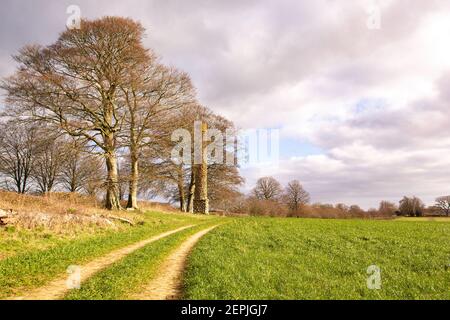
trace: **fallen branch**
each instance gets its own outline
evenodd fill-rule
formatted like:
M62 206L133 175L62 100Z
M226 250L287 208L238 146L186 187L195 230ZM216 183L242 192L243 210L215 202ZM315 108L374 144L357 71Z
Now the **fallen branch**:
M121 217L114 216L110 215L109 215L104 218L107 218L121 221L122 222L127 223L133 226L135 225L134 222L128 219Z

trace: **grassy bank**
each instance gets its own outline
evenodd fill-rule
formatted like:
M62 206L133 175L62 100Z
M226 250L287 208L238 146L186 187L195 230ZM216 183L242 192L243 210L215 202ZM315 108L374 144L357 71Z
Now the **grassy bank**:
M102 208L102 204L95 198L73 193L52 193L42 196L0 191L0 210L15 212L5 221L8 225L0 227L0 260L12 256L38 250L48 249L75 240L87 239L93 235L98 236L112 231L119 232L127 230L127 225L108 217L112 215L127 219L136 223L145 221L141 213L129 211L119 211L111 212ZM156 203L140 202L141 211L160 212L171 207L165 208ZM151 224L158 220L146 220Z
M194 250L190 258L185 280L186 298L193 299L450 299L450 224L443 222L430 222L334 220L245 218L226 225L204 238ZM368 290L367 285L367 268L372 265L377 265L381 270L382 290Z

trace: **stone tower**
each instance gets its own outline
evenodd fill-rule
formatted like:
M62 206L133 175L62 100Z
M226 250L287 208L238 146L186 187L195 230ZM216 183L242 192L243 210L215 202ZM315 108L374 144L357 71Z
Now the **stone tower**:
M202 140L201 146L202 164L194 164L195 176L195 180L194 207L194 213L209 214L209 205L207 183L207 174L208 176L207 168L207 164L206 143L205 139L207 134L207 124L202 122L201 131Z

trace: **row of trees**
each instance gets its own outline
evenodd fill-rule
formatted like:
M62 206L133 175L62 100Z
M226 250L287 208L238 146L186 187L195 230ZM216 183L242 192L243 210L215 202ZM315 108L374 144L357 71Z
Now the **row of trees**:
M25 127L14 121L0 124L0 173L2 177L2 188L22 194L29 192L36 192L44 194L52 191L56 188L71 192L82 192L95 196L101 186L103 173L101 159L97 156L89 153L84 146L77 141L37 127Z
M288 183L284 189L278 181L272 177L263 177L258 180L255 187L252 192L252 194L255 198L259 200L272 201L276 201L280 202L284 204L288 207L291 212L297 212L304 206L310 202L310 197L309 192L305 191L303 187L298 180L294 180Z
M248 196L241 195L235 198L232 204L224 209L231 212L241 214L279 216L288 216L299 215L304 209L310 201L310 196L298 180L292 180L284 188L274 177L262 177L256 183L256 185Z
M28 192L30 183L41 192L51 191L55 184L63 185L71 191L88 190L89 181L97 181L104 188L105 206L109 209L120 209L123 184L127 183L127 208L137 208L138 194L161 194L180 202L180 208L184 211L191 210L197 178L191 166L173 163L171 153L174 143L170 137L176 128L185 128L192 132L194 121L204 121L211 127L221 129L234 127L232 123L198 104L195 90L188 75L174 68L163 65L154 53L143 46L144 29L140 24L129 19L114 17L106 17L95 21L83 20L79 29L65 30L54 44L47 46L26 46L14 57L19 66L14 75L4 80L0 86L6 93L6 105L3 115L2 150L12 150L10 154L0 159L0 169L9 188L13 182L17 192ZM208 178L209 192L213 202L223 193L236 194L238 185L243 182L236 168L219 164L210 167ZM70 172L75 175L83 174L82 182L65 181ZM25 141L15 139L13 135L20 135ZM106 175L104 179L98 178L98 173ZM40 172L45 171L45 180ZM80 164L87 168L80 169Z
M350 217L361 218L391 217L396 215L405 216L442 215L450 216L450 196L442 197L437 198L434 206L426 208L423 202L418 197L405 197L397 204L387 201L381 201L377 209L364 210L357 205L348 206L342 203L339 203L335 205L318 203L310 204L310 196L298 180L294 180L288 183L285 188L273 177L265 177L258 180L255 187L249 196L241 199L236 205L234 212L256 215L289 216L317 217L328 218L346 218Z
M416 197L404 197L400 202L399 208L397 212L399 215L406 216L414 216L418 217L426 215L437 215L450 216L450 196L444 196L436 198L434 206L426 207L422 200Z

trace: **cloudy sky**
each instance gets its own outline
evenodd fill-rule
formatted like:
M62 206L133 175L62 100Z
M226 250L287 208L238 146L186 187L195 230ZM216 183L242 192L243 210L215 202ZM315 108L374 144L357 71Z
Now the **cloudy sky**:
M280 128L280 164L276 166L244 169L248 190L259 176L272 175L284 182L298 178L311 194L314 201L355 203L367 208L376 206L381 199L397 201L404 195L417 195L431 205L435 197L450 193L450 4L448 0L338 0L292 1L242 0L96 1L2 0L0 15L0 76L6 76L15 70L10 56L27 43L50 44L65 27L68 16L66 10L69 5L79 5L83 17L92 18L108 15L127 16L140 21L147 30L146 44L157 52L165 62L189 73L196 85L201 103L233 120L241 128Z

